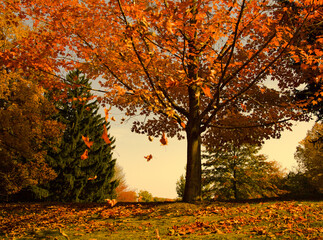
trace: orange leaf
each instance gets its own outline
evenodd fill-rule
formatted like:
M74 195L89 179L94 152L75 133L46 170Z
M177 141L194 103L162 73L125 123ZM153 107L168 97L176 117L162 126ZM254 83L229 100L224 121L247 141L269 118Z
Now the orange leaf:
M241 106L244 111L248 110L246 109L246 105L245 105L241 103Z
M92 146L94 142L93 141L89 141L89 137L84 137L82 134L82 138L85 143L89 149L90 147L91 149L91 145Z
M153 137L151 136L148 137L148 138L151 143L153 141Z
M113 200L109 199L105 199L105 202L106 200L110 207L113 207L115 204L116 206L117 200L115 199L111 199Z
M108 122L109 116L109 109L104 108L105 118L106 122Z
M84 160L88 158L88 151L87 148L83 154L82 153L81 159Z
M152 158L152 154L151 154L147 156L144 156L145 159L147 159L147 162L151 160Z
M184 122L181 122L180 124L185 130L186 126Z
M168 144L168 140L165 135L165 132L164 134L163 132L162 137L160 140L161 144L163 145L167 145Z
M113 121L117 120L113 117L111 117L111 120Z
M110 144L111 142L107 134L107 129L105 125L102 127L104 127L104 131L101 137L102 137L102 139L107 143L105 144Z
M213 98L212 93L211 95L210 88L209 87L205 85L203 88L203 86L201 87L205 95L210 98Z
M95 176L91 178L92 177L88 178L88 182L89 181L97 179L97 177L95 174Z

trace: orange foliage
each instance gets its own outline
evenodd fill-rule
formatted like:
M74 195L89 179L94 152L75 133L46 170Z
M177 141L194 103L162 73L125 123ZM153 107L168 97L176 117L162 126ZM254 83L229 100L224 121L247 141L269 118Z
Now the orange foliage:
M104 131L102 135L102 139L107 143L105 144L111 144L111 142L109 138L107 133L107 129L105 125L102 127L104 127Z
M9 63L22 69L33 67L49 73L63 69L79 68L91 78L102 77L101 85L106 91L101 99L103 104L113 105L126 112L128 116L144 115L151 118L145 121L135 121L132 130L138 133L158 134L166 131L172 137L184 138L183 134L187 134L187 139L191 142L222 145L233 139L240 143L260 144L266 138L280 136L281 131L291 126L290 120L305 120L304 114L295 108L295 103L289 100L294 88L301 86L305 81L302 75L290 70L288 58L299 62L298 52L302 53L304 62L314 62L318 66L322 66L321 51L318 44L310 51L318 54L310 54L301 47L292 44L299 36L300 29L307 21L320 14L318 10L320 6L319 1L302 0L292 2L299 11L291 27L285 22L290 21L291 9L279 5L279 1L263 0L233 1L229 0L175 1L156 0L152 3L146 0L138 1L111 0L107 1L76 0L56 1L25 0L19 1L8 0L1 7L9 7L16 10L20 16L33 19L33 26L39 30L19 41L18 47L4 53L5 64ZM188 144L189 148L188 154L196 154L187 158L192 160L187 166L191 175L187 179L200 179L199 153L197 144ZM273 89L265 85L268 78L277 83L279 88ZM44 85L51 86L57 83L44 80ZM167 144L167 137L161 137L162 146ZM184 130L182 122L188 123ZM104 133L105 142L109 142Z
M82 138L84 142L87 146L88 148L92 148L90 147L92 146L94 142L93 141L89 141L89 137L84 137L82 134Z
M84 160L88 158L88 151L87 148L81 156L81 159Z

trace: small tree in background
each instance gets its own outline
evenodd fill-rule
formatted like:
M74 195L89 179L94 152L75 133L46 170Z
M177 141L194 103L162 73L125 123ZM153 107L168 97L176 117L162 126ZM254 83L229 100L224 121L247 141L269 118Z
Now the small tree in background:
M185 185L185 178L184 174L182 174L179 179L176 183L176 191L179 198L183 199L184 195Z
M319 193L323 194L323 123L315 123L312 129L308 131L307 135L300 143L297 147L296 154L295 152L295 157L299 165L300 169L300 173L303 173L308 180L311 185L315 186L315 187Z
M264 197L274 197L284 193L279 187L284 175L276 161L267 161L267 157L261 154L258 154L260 147L244 144L246 145L236 146L232 145L227 145L226 149L210 149L203 156L205 162L203 165L203 187L204 197L208 198L231 199L244 199Z
M140 190L138 194L139 198L138 196L138 201L145 202L152 202L153 200L153 195L147 191L145 190Z
M52 200L68 202L102 202L108 198L110 199L115 198L115 189L118 183L117 180L113 180L115 164L116 160L112 158L112 154L114 139L109 136L111 143L107 144L101 137L105 126L109 130L109 125L99 113L99 104L95 101L90 101L91 97L89 80L77 70L68 74L66 83L75 86L66 91L67 101L63 100L58 101L56 105L59 110L58 120L66 125L62 143L58 149L52 149L48 154L48 163L57 173L57 178L45 187L49 192L50 198ZM95 143L91 146L86 145L83 137L88 137L90 140L95 139Z
M126 182L125 175L121 166L117 164L115 166L115 174L114 179L118 181L118 185L116 189L116 200L119 202L133 202L137 201L137 195L135 191L134 190L130 190Z

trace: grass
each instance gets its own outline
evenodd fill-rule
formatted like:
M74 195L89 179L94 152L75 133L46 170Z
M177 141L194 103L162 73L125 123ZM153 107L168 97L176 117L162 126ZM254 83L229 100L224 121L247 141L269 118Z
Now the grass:
M192 204L178 202L170 203L157 203L141 204L137 203L119 204L112 208L104 204L51 204L47 203L35 204L0 204L0 239L71 239L81 239L94 240L106 239L113 240L132 239L136 240L165 239L294 239L322 239L323 233L323 202L317 201L274 201L276 202L252 203L223 203L219 202Z

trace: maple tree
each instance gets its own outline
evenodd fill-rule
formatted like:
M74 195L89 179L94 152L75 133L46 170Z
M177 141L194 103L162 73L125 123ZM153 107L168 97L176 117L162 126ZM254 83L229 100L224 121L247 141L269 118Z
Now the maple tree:
M23 0L18 3L11 1L5 1L5 5L15 9L21 16L32 22L33 26L40 29L30 38L25 38L14 52L18 63L24 66L32 66L43 71L79 68L91 78L100 77L99 81L105 92L102 103L116 106L128 116L138 115L149 116L142 121L134 121L132 131L157 137L165 133L170 137L187 138L187 163L184 201L193 201L201 195L201 143L220 145L234 138L240 142L259 143L265 138L279 137L279 132L291 126L290 119L303 120L293 101L292 90L304 83L304 77L287 67L291 58L297 60L297 52L300 48L292 43L299 35L300 30L307 21L317 14L316 9L320 6L319 1L295 1L295 5L301 6L292 28L283 22L288 19L291 10L272 1L218 0L149 1L145 0L134 1L116 0L53 1L49 3L38 0ZM303 51L304 59L317 62L322 60ZM275 90L267 86L268 81L275 81L278 86ZM320 55L322 50L315 49Z
M30 34L30 29L22 23L18 17L12 12L0 11L0 114L0 195L7 196L18 192L24 187L43 183L56 177L54 170L48 166L45 160L46 152L49 146L54 146L59 139L63 128L62 124L50 118L55 112L54 106L44 97L45 91L38 83L44 79L50 80L48 76L32 70L27 73L21 70L6 64L9 60L2 56L3 53L10 51L15 48L16 44L21 39Z
M320 50L323 42L322 38L323 28L322 18L323 12L322 2L321 6L317 9L315 14L305 23L303 28L300 31L300 36L292 43L300 48L294 52L298 57L290 60L290 67L292 68L300 74L306 79L306 86L296 90L296 99L304 111L309 111L318 117L318 120L322 120L322 116L323 112L322 108L323 104L323 99L322 68L319 60L314 59L322 59L322 51ZM294 22L299 20L297 16L304 6L295 5L293 1L276 0L283 6L291 9L289 17L282 23L294 28ZM307 55L310 55L313 60L307 61Z

